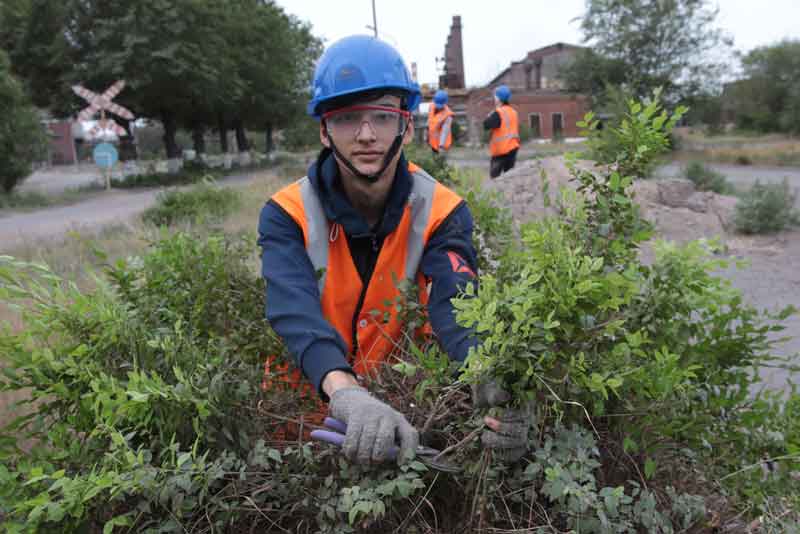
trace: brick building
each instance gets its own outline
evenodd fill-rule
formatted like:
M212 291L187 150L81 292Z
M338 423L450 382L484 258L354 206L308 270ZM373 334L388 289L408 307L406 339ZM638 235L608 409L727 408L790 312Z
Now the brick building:
M439 87L448 91L450 106L456 114L456 120L468 134L470 143L478 143L483 136L482 121L494 108L493 95L495 87L505 84L512 90L511 104L519 112L520 122L530 127L531 137L544 139L576 137L580 134L576 124L588 110L588 98L584 95L569 93L563 90L563 84L560 78L560 69L570 62L580 47L563 43L558 43L528 52L524 59L513 62L484 87L469 89L465 87L461 16L454 16L447 39L443 58L436 59L444 63L443 72L438 81ZM425 102L430 102L437 88L423 87L423 98Z
M511 105L518 111L521 123L525 123L530 129L532 138L552 139L579 136L579 129L576 124L588 110L588 101L587 96L564 91L559 72L561 68L570 62L580 47L563 43L558 43L529 52L523 60L513 62L484 87L471 92L468 105L468 113L472 121L482 121L483 117L493 109L493 92L498 85L507 85L512 91Z

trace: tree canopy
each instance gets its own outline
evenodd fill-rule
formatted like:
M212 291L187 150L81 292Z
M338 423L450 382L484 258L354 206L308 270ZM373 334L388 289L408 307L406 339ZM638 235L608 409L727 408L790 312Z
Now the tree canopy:
M80 83L100 92L117 79L125 79L128 87L117 98L118 102L132 110L137 117L158 118L165 126L165 146L169 158L178 155L174 135L178 126L194 129L222 124L239 126L284 126L301 110L313 62L321 51L321 44L307 25L288 15L271 0L232 0L226 3L207 0L142 0L135 2L108 2L100 0L68 0L56 6L45 0L9 0L9 7L3 9L16 22L0 32L0 43L10 47L12 56L20 59L14 70L30 85L36 103L62 113L76 112L83 104L69 92L69 85Z
M716 84L723 63L721 54L732 42L720 29L713 26L718 12L707 0L587 0L581 26L585 42L591 46L591 53L584 56L572 66L568 77L572 89L591 89L595 95L605 83L624 84L635 94L641 96L649 94L657 87L662 87L667 100L676 100L703 90L710 84Z
M0 188L7 194L25 177L30 173L32 162L41 154L44 136L43 129L36 111L30 102L21 84L10 72L10 63L4 51L0 48L0 115L3 119L0 123Z
M725 100L734 105L736 110L736 121L740 127L768 132L800 133L800 40L785 40L774 45L755 48L742 58L744 79L729 86Z

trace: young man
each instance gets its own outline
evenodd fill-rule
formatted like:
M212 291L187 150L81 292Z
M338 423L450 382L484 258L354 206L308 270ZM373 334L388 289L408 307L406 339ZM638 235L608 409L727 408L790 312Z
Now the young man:
M452 144L452 138L451 127L454 114L447 104L448 100L448 95L446 91L442 90L438 90L435 94L433 100L428 116L428 143L434 153L444 152L448 151Z
M368 36L350 36L331 45L316 67L308 113L320 120L321 152L304 178L276 193L262 210L259 226L263 276L266 280L266 315L274 330L283 338L298 367L322 398L329 401L329 414L347 424L343 454L359 462L383 461L398 440L404 458L418 446L418 433L399 412L371 395L364 385L402 339L402 327L392 302L399 294L396 282L405 278L418 282L432 328L444 350L455 360L463 361L475 340L471 332L457 325L450 300L476 275L476 255L472 240L473 219L464 201L404 158L401 148L413 138L412 111L418 106L421 91L411 78L400 55L388 44ZM514 424L488 419L497 443L486 445L509 449L508 434L514 434ZM510 445L520 447L519 438Z
M491 157L490 170L490 177L495 178L512 169L515 165L517 152L520 145L519 137L518 116L516 111L508 104L512 93L506 85L500 85L495 91L494 99L496 108L484 121L483 125L485 130L491 130L489 149Z

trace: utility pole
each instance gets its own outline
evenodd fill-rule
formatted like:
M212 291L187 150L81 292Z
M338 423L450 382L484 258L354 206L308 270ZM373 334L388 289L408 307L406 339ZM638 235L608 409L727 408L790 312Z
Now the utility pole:
M376 39L378 36L377 21L376 17L375 0L372 0L373 25L374 35Z

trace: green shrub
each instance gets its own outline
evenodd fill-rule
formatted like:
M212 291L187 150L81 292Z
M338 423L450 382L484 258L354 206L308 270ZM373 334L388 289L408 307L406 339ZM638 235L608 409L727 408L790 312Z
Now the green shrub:
M695 184L696 189L700 191L712 191L719 194L732 194L734 190L733 186L727 182L726 177L720 173L708 167L699 161L692 161L683 170L684 176Z
M149 208L142 214L142 218L145 222L159 226L173 224L177 222L186 221L192 222L207 219L218 220L233 212L241 205L241 194L235 190L218 186L212 181L206 181L186 191L174 190L159 193L156 205Z
M455 177L455 169L448 163L445 155L434 153L427 144L410 143L402 149L407 160L416 164L437 180L446 185L452 185Z
M796 196L785 178L781 184L762 184L758 181L746 192L742 194L736 206L734 217L734 224L737 231L747 234L759 234L776 232L793 225L800 223L800 213L794 208Z
M369 389L403 411L430 445L446 450L445 461L463 467L460 473L443 474L416 460L404 465L352 466L333 450L278 432L288 424L307 429L310 404L301 390L283 386L284 371L261 366L269 355L286 362L285 348L263 319L264 282L256 276L252 240L163 233L144 256L110 264L92 289L83 292L45 267L0 256L0 297L23 310L25 329L0 332L0 390L31 391L30 413L15 419L0 438L0 511L7 532L155 532L462 532L539 530L619 533L695 531L703 528L704 498L724 514L768 514L777 500L787 509L773 515L775 528L797 515L798 490L791 472L798 470L800 443L796 393L785 405L776 394L752 393L762 363L781 363L769 353L789 309L773 315L754 311L716 272L724 262L712 257L707 243L659 244L653 264L641 265L636 249L650 234L631 196L632 178L613 169L596 173L577 169L573 157L571 167L579 192L562 191L557 203L561 216L513 229L508 213L476 183L457 182L473 209L485 274L456 301L460 323L473 325L484 344L471 352L462 376L454 383L451 364L433 339L406 340L396 354L400 362L383 368ZM471 409L466 383L492 378L502 381L518 403L534 401L530 450L521 463L505 466L480 445L483 415ZM425 310L405 294L397 304L418 326ZM766 482L757 475L764 458L780 459L778 467Z
M606 123L602 129L598 129L600 121L596 119L594 113L588 113L584 120L576 123L581 129L581 135L587 137L586 144L588 148L586 156L602 164L614 164L623 177L645 178L649 176L658 156L669 150L671 133L677 123L689 109L680 105L671 115L661 106L661 89L654 91L653 97L639 103L633 99L626 99L624 112L621 112L617 123Z

